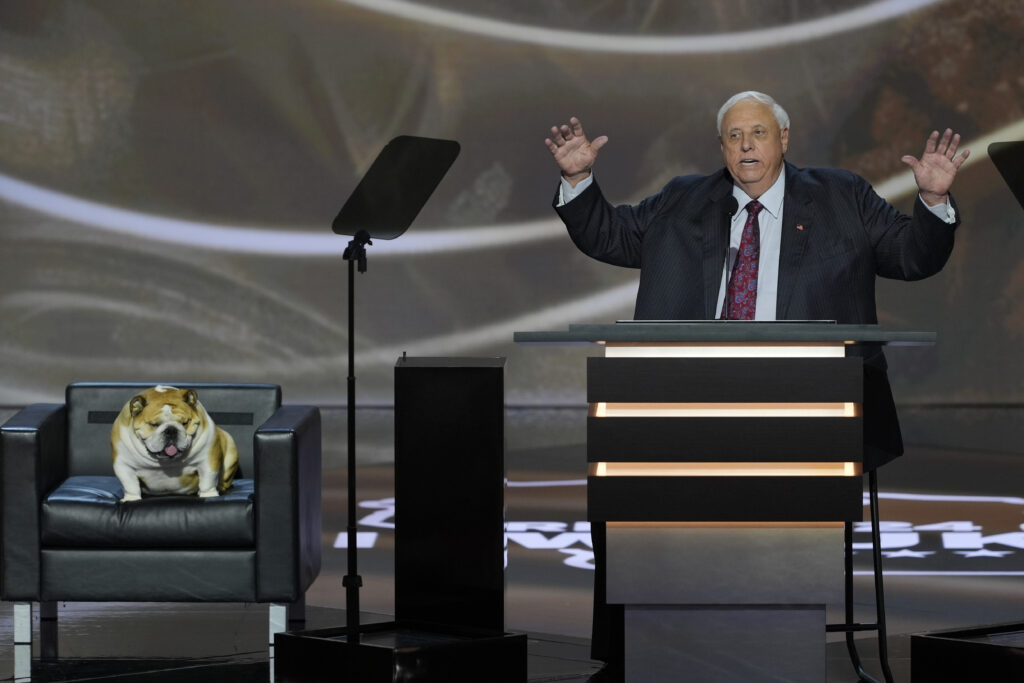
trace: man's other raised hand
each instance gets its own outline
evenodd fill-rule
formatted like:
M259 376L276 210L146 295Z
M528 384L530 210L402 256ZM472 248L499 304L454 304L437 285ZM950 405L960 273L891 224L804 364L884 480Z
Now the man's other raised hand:
M957 151L961 139L960 135L947 128L941 136L938 131L933 131L927 140L924 151L920 159L910 155L902 156L901 160L912 168L923 201L930 206L946 202L948 193L957 172L969 155L969 150L962 150L958 156Z
M600 136L592 141L587 139L580 121L575 117L571 117L569 123L551 127L551 137L545 139L545 143L552 154L564 177L574 187L581 181L588 177L595 162L600 148L608 141L608 136Z

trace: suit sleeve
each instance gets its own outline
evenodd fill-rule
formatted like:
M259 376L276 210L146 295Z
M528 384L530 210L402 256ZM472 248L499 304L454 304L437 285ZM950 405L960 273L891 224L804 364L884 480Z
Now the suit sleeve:
M604 197L598 184L595 180L583 193L562 206L557 206L558 197L557 192L553 206L563 221L574 244L584 253L600 261L613 265L635 268L641 267L642 245L646 231L656 218L662 207L665 190L633 206L628 205L612 206Z
M877 195L868 183L857 177L857 192L861 210L861 217L874 251L876 274L883 277L904 280L919 280L935 274L943 268L953 250L955 231L960 222L960 213L954 202L957 218L951 225L943 221L925 207L919 198L915 197L913 215L908 216L899 212L890 204Z

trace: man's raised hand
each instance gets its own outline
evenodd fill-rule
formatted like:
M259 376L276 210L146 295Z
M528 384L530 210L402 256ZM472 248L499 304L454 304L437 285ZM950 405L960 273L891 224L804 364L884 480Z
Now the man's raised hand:
M580 121L575 117L570 117L569 124L551 127L551 137L545 139L545 143L551 152L563 175L573 187L590 175L599 150L608 140L608 136L601 136L591 141L586 138Z
M912 168L923 201L930 206L945 203L950 188L957 171L968 157L970 150L963 150L958 157L957 151L961 138L960 134L955 134L947 127L940 139L939 131L933 131L926 142L925 149L920 160L911 155L905 155L900 159Z

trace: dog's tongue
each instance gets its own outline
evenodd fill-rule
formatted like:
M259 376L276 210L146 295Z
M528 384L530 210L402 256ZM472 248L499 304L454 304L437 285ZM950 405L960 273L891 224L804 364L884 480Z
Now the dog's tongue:
M178 452L177 447L173 445L169 445L164 449L163 453L169 457L174 457Z

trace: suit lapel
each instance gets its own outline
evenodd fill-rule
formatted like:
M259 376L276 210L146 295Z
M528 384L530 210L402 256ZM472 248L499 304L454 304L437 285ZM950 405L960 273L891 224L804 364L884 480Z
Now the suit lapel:
M729 249L730 217L727 213L724 201L731 195L732 182L724 168L721 179L712 189L709 202L702 215L703 255L704 319L715 319L719 313L716 309L722 275Z
M787 319L791 298L796 285L800 280L799 273L809 233L815 229L814 221L815 217L810 195L801 181L799 168L786 163L786 188L783 206L783 217L780 250L776 318L780 320Z

